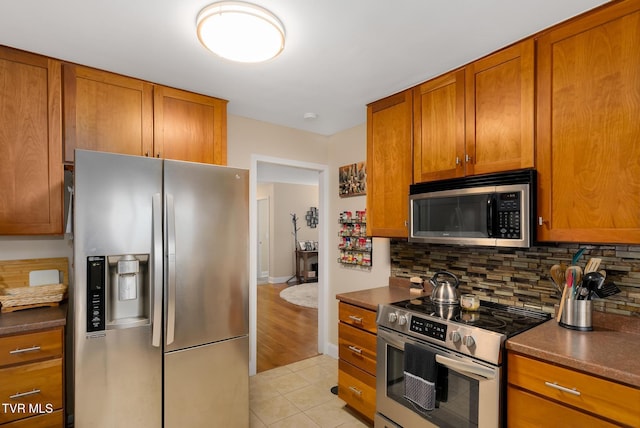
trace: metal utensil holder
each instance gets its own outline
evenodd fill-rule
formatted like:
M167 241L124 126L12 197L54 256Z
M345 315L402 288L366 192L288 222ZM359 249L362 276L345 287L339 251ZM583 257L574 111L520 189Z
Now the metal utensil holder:
M592 315L593 309L592 300L578 300L570 298L566 298L564 309L559 323L560 326L570 329L584 331L593 331L592 322Z

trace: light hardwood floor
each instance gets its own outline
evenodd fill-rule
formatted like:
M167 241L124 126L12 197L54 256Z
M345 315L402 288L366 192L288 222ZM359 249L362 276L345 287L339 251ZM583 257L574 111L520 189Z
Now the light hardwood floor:
M318 355L317 348L317 309L307 308L289 303L279 296L280 291L288 286L287 284L264 284L257 286L257 372L261 372L293 363Z

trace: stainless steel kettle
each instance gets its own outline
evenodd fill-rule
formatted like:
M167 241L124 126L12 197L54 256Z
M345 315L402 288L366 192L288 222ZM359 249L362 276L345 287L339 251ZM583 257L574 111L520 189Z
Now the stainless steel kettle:
M459 284L459 280L453 273L446 271L437 271L434 275L429 281L429 282L433 288L432 290L431 299L434 303L441 304L449 304L451 305L460 303L457 288ZM437 281L438 276L447 276L453 279L453 283L447 280Z

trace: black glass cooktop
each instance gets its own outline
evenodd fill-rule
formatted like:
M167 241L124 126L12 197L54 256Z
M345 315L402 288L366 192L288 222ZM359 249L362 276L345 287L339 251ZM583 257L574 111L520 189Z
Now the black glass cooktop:
M509 337L524 331L550 319L551 315L543 312L523 308L519 308L493 302L481 301L478 310L474 311L462 310L459 305L444 305L436 304L428 297L420 297L392 304L393 305L413 312L417 315L421 314L456 322L486 330L504 334Z

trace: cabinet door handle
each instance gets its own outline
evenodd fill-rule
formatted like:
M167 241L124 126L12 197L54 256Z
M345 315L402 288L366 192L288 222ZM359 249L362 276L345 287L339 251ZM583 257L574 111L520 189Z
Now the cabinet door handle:
M565 392L569 393L573 395L579 396L581 395L580 391L579 391L574 388L572 389L559 385L555 382L552 383L547 381L545 383L546 386Z
M358 354L362 354L362 349L356 347L352 345L349 345L348 348L349 349L353 352L357 353Z
M460 157L456 156L456 158L455 162L456 166L459 166L460 164Z
M31 391L24 392L20 393L17 393L8 397L11 399L16 399L31 395L38 394L42 391L38 389L34 389Z
M27 348L18 348L9 352L9 354L18 354L28 352L37 351L41 350L41 347L38 345L34 345L34 346Z
M350 315L349 318L356 323L362 324L363 319L361 317L353 316L355 315Z
M471 162L471 158L472 160L471 156L470 156L467 154L465 154L465 162L467 163Z
M354 393L359 396L362 396L362 390L360 390L353 386L350 386L348 389L352 391Z

